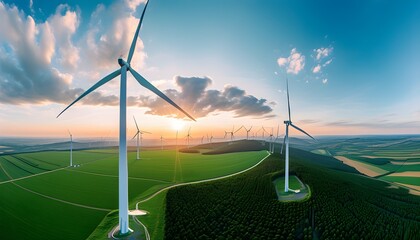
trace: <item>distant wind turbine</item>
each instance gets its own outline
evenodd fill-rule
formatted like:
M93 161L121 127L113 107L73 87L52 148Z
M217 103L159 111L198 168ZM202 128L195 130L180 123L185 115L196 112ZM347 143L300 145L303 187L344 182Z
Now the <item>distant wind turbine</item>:
M274 140L271 153L274 153L275 152L274 148L275 150L275 144L279 138L279 125L278 125L276 137Z
M265 132L267 132L268 133L264 127L262 126L256 133L258 138L258 132L262 131L262 138L263 140L265 136Z
M273 128L271 128L271 132L269 136L269 152L272 153L274 152L272 150L273 146L273 135L274 137L273 132Z
M251 126L248 130L244 125L243 127L245 130L247 135L245 136L247 136L246 138L248 141L249 137L249 134L253 126Z
M72 147L73 149L72 145L73 145L72 139L72 135L70 131L68 130L70 138L70 167L74 166L73 165L72 160Z
M195 121L195 119L175 103L168 97L154 86L142 76L132 68L130 64L134 53L140 29L149 1L147 1L144 8L137 27L129 52L128 57L126 62L121 56L118 60L120 68L111 73L103 78L83 93L60 113L57 118L74 104L96 89L120 75L121 75L120 84L120 109L119 144L119 228L120 234L126 234L130 231L128 217L128 180L127 157L127 138L126 119L127 97L127 71L129 71L139 83L139 84L148 89L173 106L179 110L191 119Z
M286 131L283 144L282 146L281 153L283 152L283 146L285 145L286 150L285 151L285 189L284 187L285 192L288 192L289 188L289 126L291 126L297 130L305 134L311 138L315 140L315 138L314 138L306 132L292 123L291 116L290 108L289 93L288 84L288 80L286 77L287 93L288 113L288 115L289 119L284 121L284 123L286 126Z
M230 134L230 139L232 140L230 140L232 143L234 136L234 134L239 131L242 127L242 125L239 129L238 128L235 132L234 127L233 125L232 131L225 131L224 139L225 137L226 139L227 134Z
M190 127L187 134L186 138L187 142L187 148L189 148L190 144L190 138L192 138L190 134L191 127Z
M141 131L138 126L138 125L134 116L133 115L133 119L134 119L137 131L135 135L134 135L132 139L133 139L137 137L137 155L136 159L139 160L140 158L140 149L139 138L140 136L141 144L142 146L142 134L148 133L146 134L152 134L149 132L145 131Z
M162 135L161 136L160 138L161 142L161 150L163 150L163 139L164 139Z

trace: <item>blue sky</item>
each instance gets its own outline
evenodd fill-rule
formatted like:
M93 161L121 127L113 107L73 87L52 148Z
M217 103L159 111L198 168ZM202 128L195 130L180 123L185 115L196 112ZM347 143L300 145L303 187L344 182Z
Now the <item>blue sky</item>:
M351 134L389 134L420 133L420 35L420 2L407 0L402 4L395 1L285 1L181 0L173 1L151 0L144 21L133 65L149 80L162 90L175 89L170 94L198 119L197 123L185 122L185 126L191 126L200 135L210 128L222 135L224 129L236 125L277 127L286 117L285 77L289 77L293 121L313 135ZM118 79L100 89L98 95L73 107L59 119L54 118L75 96L118 67L115 60L121 55L125 57L139 17L144 5L141 1L32 1L1 1L0 15L25 23L32 17L35 29L32 39L25 35L30 29L28 24L18 25L26 31L11 30L3 24L0 28L0 50L9 64L0 67L0 108L0 135L9 136L33 135L38 136L64 136L63 128L79 129L82 136L116 135L118 123L116 101L118 94ZM144 127L160 132L170 131L174 121L168 115L167 109L148 92L131 79L129 83L129 95L136 101L129 109L129 114L141 119ZM28 80L32 89L21 94L16 90ZM22 51L27 48L29 59L23 60ZM24 79L22 71L35 73ZM39 79L49 74L50 83ZM33 84L46 85L40 89L33 88ZM18 40L13 34L18 35L27 41ZM14 82L18 82L17 87L8 87ZM40 73L33 69L45 69ZM217 99L211 98L216 93Z

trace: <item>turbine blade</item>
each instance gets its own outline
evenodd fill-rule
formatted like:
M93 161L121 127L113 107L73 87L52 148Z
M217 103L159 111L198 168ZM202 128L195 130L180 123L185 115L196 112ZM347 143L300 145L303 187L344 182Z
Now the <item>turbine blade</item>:
M56 118L57 118L69 108L74 104L87 95L98 88L99 87L108 82L119 75L120 75L121 71L122 70L118 69L105 77L99 81L90 88L87 90L82 94L75 100L62 111Z
M309 134L300 128L294 125L295 124L290 124L290 125L299 131L305 134L314 140L316 139Z
M149 134L153 134L150 132L144 131L140 131L141 134L145 134L143 133Z
M289 92L288 84L288 80L286 77L287 92L287 97L288 107L288 111L289 121L291 121L291 116L290 107Z
M138 125L134 116L133 115L133 119L134 119L137 130L140 131Z
M143 86L153 92L164 100L169 103L176 108L182 112L187 116L194 121L196 121L195 119L180 107L175 103L168 97L150 83L132 68L130 67L128 67L129 70L133 75L138 82Z
M138 37L139 33L142 23L145 13L146 10L149 2L149 0L146 3L144 8L140 19L134 36L129 52L128 58L127 61L130 65L131 61L131 60L133 56L136 45L136 44Z
M138 130L137 132L133 137L131 140L135 138L140 132Z
M235 133L242 129L243 126L242 126L233 133Z
M248 131L252 131L251 130L253 126L252 125Z

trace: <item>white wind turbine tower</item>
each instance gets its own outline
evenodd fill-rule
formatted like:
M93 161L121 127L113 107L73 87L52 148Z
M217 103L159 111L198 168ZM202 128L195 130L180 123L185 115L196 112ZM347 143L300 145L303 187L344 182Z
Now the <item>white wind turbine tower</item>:
M126 119L127 97L127 71L129 71L139 83L139 84L148 89L182 112L191 119L195 121L195 119L181 108L132 68L130 64L133 56L140 29L149 1L147 1L144 8L131 45L129 51L127 62L120 57L117 62L121 67L103 78L82 94L61 112L57 117L57 119L60 115L74 104L87 95L101 86L118 76L121 75L120 84L120 108L119 145L119 228L120 234L126 234L130 231L129 227L128 212L128 180L127 157L127 138Z
M141 141L142 141L142 134L146 133L151 134L150 132L145 131L141 131L138 126L138 125L134 116L133 115L133 119L134 119L137 131L135 135L134 135L132 139L136 138L137 136L137 142L136 140L137 146L137 155L136 159L139 160L140 158L140 147L139 136ZM141 143L142 145L142 142Z
M287 93L288 113L288 115L289 119L284 121L284 123L286 126L286 131L283 144L282 146L281 153L282 155L283 149L284 144L286 149L285 152L285 192L288 192L289 188L289 126L291 126L297 130L305 134L311 138L315 140L315 138L314 138L306 132L292 123L291 117L290 106L289 93L288 84L288 80L286 77Z
M68 130L70 138L70 167L74 166L73 165L72 160L72 143L73 145L72 139L72 135L70 131Z

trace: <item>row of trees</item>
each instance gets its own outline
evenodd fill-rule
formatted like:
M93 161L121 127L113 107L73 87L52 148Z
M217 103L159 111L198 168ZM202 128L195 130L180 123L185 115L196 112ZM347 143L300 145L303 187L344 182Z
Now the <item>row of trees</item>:
M280 156L273 156L251 171L225 180L197 185L185 186L172 189L167 193L165 228L165 239L311 239L315 238L324 239L420 239L420 197L409 195L405 190L386 188L386 183L370 179L351 173L329 169L309 163L306 159L292 158L293 171L306 183L310 185L312 192L312 196L308 201L284 203L278 201L272 181L274 176L283 170L283 162L279 160Z

